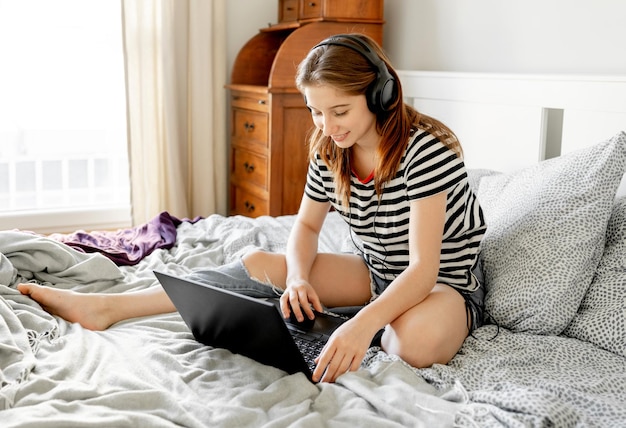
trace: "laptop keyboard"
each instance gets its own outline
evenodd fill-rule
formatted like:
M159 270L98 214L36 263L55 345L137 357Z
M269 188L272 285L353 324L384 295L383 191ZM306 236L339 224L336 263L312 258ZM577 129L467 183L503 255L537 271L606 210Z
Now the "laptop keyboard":
M315 368L315 358L317 358L321 352L324 344L318 337L292 330L291 332L292 336L304 359L312 372Z

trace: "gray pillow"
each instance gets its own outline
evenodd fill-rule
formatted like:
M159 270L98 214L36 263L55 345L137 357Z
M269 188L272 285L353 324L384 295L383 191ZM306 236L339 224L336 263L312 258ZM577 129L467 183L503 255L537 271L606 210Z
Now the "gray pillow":
M616 201L607 229L605 249L592 282L572 322L566 329L564 333L569 336L590 342L602 348L626 357L626 196Z
M626 166L626 134L622 133L592 147L579 150L516 172L484 177L480 180L477 194L484 211L488 227L482 245L482 250L486 287L486 310L498 324L511 330L542 334L560 334L574 317L590 284L603 251L606 228L617 189Z

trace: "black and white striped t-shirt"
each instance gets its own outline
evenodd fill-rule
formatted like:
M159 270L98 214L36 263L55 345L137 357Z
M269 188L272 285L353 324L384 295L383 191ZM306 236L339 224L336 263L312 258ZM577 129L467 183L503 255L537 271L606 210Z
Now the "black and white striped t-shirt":
M386 183L379 204L372 179L363 183L352 173L350 204L349 210L337 203L342 199L336 193L332 174L318 155L309 165L305 194L312 199L321 202L329 201L348 223L353 231L360 239L365 259L371 271L380 278L390 281L407 268L409 261L408 237L410 210L410 201L434 195L443 191L447 192L446 220L443 237L438 281L463 290L473 291L479 286L471 271L476 261L480 242L484 235L486 227L484 217L478 201L469 186L463 160L426 131L418 130L413 133L394 179Z

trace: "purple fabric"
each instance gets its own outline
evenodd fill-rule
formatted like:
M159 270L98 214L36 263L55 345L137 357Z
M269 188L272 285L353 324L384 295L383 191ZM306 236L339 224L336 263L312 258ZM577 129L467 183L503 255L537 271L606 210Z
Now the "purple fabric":
M178 226L185 221L194 223L202 218L198 217L192 220L186 219L180 220L166 212L162 213L143 225L116 231L99 231L89 232L79 231L69 234L53 234L49 237L85 253L99 252L110 259L119 266L126 265L135 265L158 248L168 249L173 247L176 241Z

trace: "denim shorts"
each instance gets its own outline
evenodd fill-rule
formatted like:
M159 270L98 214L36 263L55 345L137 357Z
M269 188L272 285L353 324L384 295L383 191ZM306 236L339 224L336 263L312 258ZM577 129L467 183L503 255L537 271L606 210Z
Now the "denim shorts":
M482 269L482 262L479 256L476 264L472 270L471 274L475 277L479 285L477 289L473 291L465 291L457 289L464 299L467 313L467 323L470 334L476 329L480 327L484 324L485 296L484 275Z

